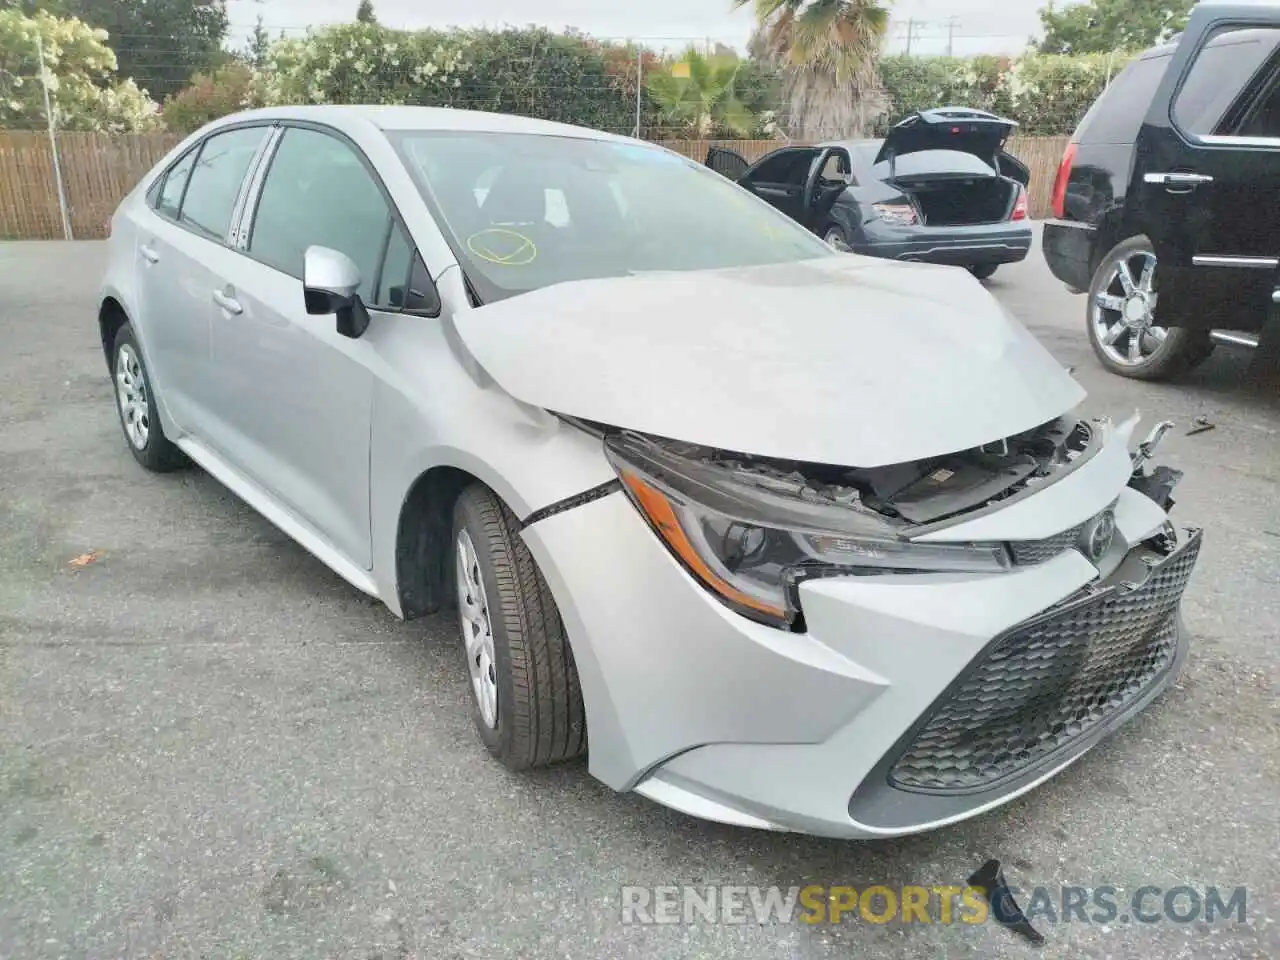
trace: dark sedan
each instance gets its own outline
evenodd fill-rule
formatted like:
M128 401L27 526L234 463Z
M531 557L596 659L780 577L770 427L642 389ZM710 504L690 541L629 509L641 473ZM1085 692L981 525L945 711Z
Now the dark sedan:
M751 164L732 150L712 147L705 163L820 235L834 248L881 257L965 266L978 278L990 277L1001 264L1022 261L1031 247L1027 191L1029 169L1003 149L1016 124L986 112L961 107L919 111L893 127L885 139L833 142L812 146L786 146Z

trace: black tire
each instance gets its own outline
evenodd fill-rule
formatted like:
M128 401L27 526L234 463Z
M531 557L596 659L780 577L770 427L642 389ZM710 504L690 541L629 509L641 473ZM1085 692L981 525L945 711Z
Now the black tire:
M454 555L464 530L473 545L488 608L488 621L492 638L497 691L496 727L486 723L467 671L476 728L489 752L512 771L545 766L580 756L586 749L586 721L578 675L564 626L548 587L520 534L518 521L495 494L480 483L463 490L454 508ZM459 626L465 646L465 627L460 615ZM458 564L452 564L456 586Z
M969 271L975 278L981 281L991 278L996 272L998 268L999 264L976 264L967 266Z
M117 332L112 349L111 374L118 416L127 445L135 460L146 469L155 472L168 472L186 467L190 462L183 452L165 436L158 412L155 394L140 350L130 324L124 323ZM140 441L130 434L120 383L122 369L126 356L136 359L135 383L140 379L142 393L145 398L145 439Z
M1105 351L1096 330L1093 315L1095 301L1111 284L1111 270L1120 259L1131 259L1143 253L1154 256L1153 246L1145 234L1129 238L1117 245L1098 262L1087 297L1085 322L1091 346L1102 365L1111 372L1124 377L1146 381L1168 380L1183 375L1201 363L1213 352L1214 346L1208 331L1193 330L1179 327L1168 328L1166 340L1156 350L1141 361L1132 365L1119 364ZM1155 309L1158 322L1158 302ZM1158 277L1158 262L1155 268Z

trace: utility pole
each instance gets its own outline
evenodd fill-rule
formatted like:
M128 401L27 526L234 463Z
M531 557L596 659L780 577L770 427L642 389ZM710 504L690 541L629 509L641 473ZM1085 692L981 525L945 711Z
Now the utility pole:
M907 25L906 47L905 52L907 56L910 56L912 47L915 23L914 19L909 19Z
M948 35L946 53L947 57L951 57L955 54L953 45L955 29L959 20L956 16L952 16L948 20L947 24L948 28Z

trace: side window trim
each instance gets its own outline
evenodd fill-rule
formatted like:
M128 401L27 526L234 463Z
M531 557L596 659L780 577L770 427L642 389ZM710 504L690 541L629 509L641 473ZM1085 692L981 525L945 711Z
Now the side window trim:
M193 235L205 240L233 248L238 218L246 191L261 161L265 147L273 140L269 133L260 143L241 183L232 212L231 222L227 233L220 239L193 228L182 220L182 214L190 185L204 149L208 142L218 135L235 130L273 126L270 122L257 121L227 125L212 131L173 161L156 180L156 184L162 184L177 165L190 155L194 157L191 170L184 185L176 210L176 217L170 218L157 209L159 190L153 203L149 197L148 206L155 215Z
M1196 134L1184 128L1176 117L1176 105L1193 71L1213 39L1224 31L1256 29L1280 30L1280 25L1276 21L1225 19L1208 24L1197 41L1195 49L1183 62L1181 71L1164 105L1170 127L1185 143L1192 146L1280 148L1280 137L1244 137L1227 134ZM1249 77L1225 112L1224 117L1235 113L1243 101L1256 95L1259 82L1277 69L1276 53L1272 54L1255 73Z
M280 123L273 123L251 163L236 200L229 230L229 246L241 252L247 247L251 220L250 210L251 206L256 214L256 199L282 134Z

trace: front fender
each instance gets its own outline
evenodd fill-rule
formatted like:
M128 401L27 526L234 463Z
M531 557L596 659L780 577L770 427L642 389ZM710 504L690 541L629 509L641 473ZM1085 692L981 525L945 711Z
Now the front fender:
M613 480L616 476L604 455L601 440L551 415L521 406L494 384L480 389L458 366L444 361L448 352L431 350L436 361L423 366L414 386L400 380L403 390L383 381L375 397L371 445L370 521L375 580L381 598L397 616L403 616L397 583L396 549L401 511L419 479L433 469L450 468L467 474L492 489L522 522L535 512Z

